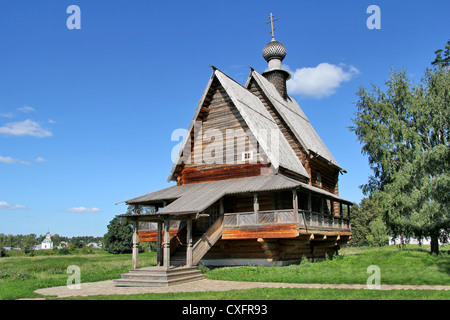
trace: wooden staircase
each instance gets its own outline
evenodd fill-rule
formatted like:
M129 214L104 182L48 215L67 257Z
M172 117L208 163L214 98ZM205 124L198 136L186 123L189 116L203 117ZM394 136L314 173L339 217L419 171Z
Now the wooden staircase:
M136 269L131 269L129 273L121 275L121 279L114 280L115 286L122 287L164 287L177 284L204 279L202 272L196 266L212 246L221 238L223 229L222 225L223 219L222 215L203 233L199 230L194 230L193 235L193 267L186 267L186 258L187 244L178 245L178 246L171 256L169 269L162 267L148 267ZM180 236L178 233L174 238Z
M175 266L177 267L184 266L186 265L187 245L185 244L181 244L175 251L171 256L170 261L171 266ZM200 239L203 234L195 234L194 232L193 237L193 243L197 243L198 239L199 241Z
M193 235L193 265L197 265L201 259L217 241L221 238L223 230L223 216L219 216L215 222L205 231L201 230L194 230ZM171 266L186 266L186 259L187 245L182 243L171 256Z

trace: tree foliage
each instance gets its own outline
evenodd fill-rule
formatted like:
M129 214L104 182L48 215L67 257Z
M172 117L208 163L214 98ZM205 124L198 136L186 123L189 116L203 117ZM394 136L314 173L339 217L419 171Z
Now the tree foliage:
M377 199L372 198L364 198L359 205L355 203L352 207L352 237L350 245L355 246L380 246L388 244L389 237L387 233L387 229L383 219L383 211Z
M420 237L431 237L431 251L438 253L438 237L450 228L449 204L450 184L450 151L449 140L450 118L450 71L448 67L449 46L442 57L442 51L436 51L437 56L432 69L428 68L422 81L417 85L412 85L405 72L392 70L389 78L385 83L385 90L373 85L371 92L362 87L358 92L357 111L353 120L355 126L350 127L362 144L362 153L368 156L369 164L373 172L367 184L362 187L364 193L378 199L384 211L384 218L393 235L399 235Z
M103 248L107 250L108 252L116 254L119 253L132 253L132 224L127 218L116 217L112 220L111 220L107 228L107 232L103 238Z

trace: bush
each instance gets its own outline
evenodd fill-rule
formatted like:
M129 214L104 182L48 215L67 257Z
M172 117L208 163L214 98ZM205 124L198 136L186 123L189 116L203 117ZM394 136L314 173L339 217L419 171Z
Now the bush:
M0 246L0 258L2 257L6 257L7 255L6 250L2 247L4 246Z
M66 255L70 254L70 251L68 247L64 247L58 250L58 254L62 255Z
M29 246L25 246L23 250L25 254L31 257L35 256L35 251L33 247Z
M370 234L366 236L367 243L371 246L380 246L380 247L388 244L389 242L389 237L387 234L387 230L386 226L382 220L381 217L379 217L369 223L369 226Z

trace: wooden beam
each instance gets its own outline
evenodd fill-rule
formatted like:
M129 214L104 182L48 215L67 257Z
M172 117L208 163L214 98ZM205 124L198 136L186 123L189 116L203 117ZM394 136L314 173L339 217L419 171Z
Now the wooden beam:
M158 228L157 233L158 231L157 238L157 266L161 266L163 262L162 259L162 230L163 228L162 223L163 222L159 221L157 223Z
M133 223L133 234L132 239L133 243L132 252L132 269L137 269L138 267L138 248L139 244L138 239L138 223L136 219Z
M255 193L253 195L254 200L253 198L253 205L254 211L256 214L259 210L258 195L259 194Z
M311 193L308 193L307 196L307 203L308 211L310 211L311 213L312 209L312 204Z
M192 267L193 261L193 248L192 229L192 219L189 219L186 221L187 225L187 235L186 239L187 243L186 260L186 266L188 267Z
M165 220L164 223L164 227L165 231L164 236L164 258L163 267L167 269L167 271L170 267L170 232L169 234L170 226L170 220Z
M295 217L296 221L298 221L298 198L297 191L295 188L293 191L292 189L293 197L293 210Z
M319 212L323 214L324 212L324 208L323 204L324 200L323 197L320 197L320 208Z

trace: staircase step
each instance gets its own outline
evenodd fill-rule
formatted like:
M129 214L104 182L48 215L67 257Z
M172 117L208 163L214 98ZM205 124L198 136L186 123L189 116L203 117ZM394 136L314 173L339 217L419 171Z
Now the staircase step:
M115 286L132 286L137 287L148 286L152 287L167 286L177 284L204 279L204 276L201 271L194 267L189 267L171 268L168 270L158 267L151 268L131 269L129 274L122 274L122 278L114 280Z
M123 279L118 279L114 280L115 286L120 287L165 287L169 286L188 282L201 280L204 279L204 275L198 275L196 276L186 277L178 279L166 281L150 280Z
M166 268L162 267L142 267L144 268L133 269L129 269L130 273L137 274L142 274L140 273L148 274L146 273L157 274L174 274L181 273L192 270L198 270L198 268L196 267L173 268L172 267L167 270Z
M202 275L201 271L197 269L198 270L187 270L183 272L171 273L169 273L165 274L161 273L139 272L135 273L122 274L122 279L141 280L155 280L168 281L185 277L193 276L198 275Z

